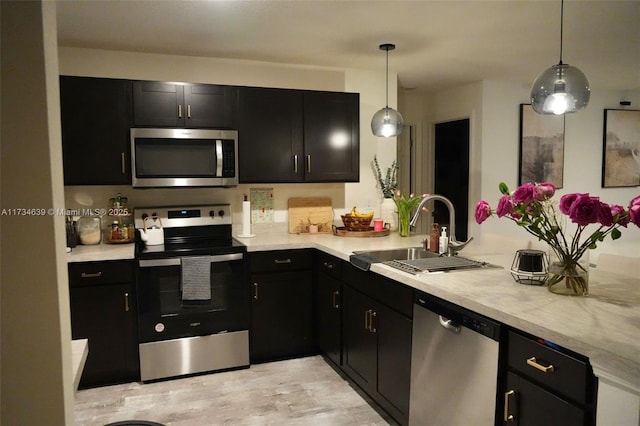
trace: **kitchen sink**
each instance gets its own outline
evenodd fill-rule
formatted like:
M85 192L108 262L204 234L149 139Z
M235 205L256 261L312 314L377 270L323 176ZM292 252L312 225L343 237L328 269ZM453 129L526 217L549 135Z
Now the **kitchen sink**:
M362 254L374 259L378 262L384 262L394 260L411 260L435 257L440 257L440 255L426 250L422 247L409 247L407 248L401 248L384 250L362 251L356 251L355 254Z
M424 249L423 247L410 247L408 248L403 248L383 250L363 251L354 252L356 256L359 260L366 259L371 263L381 263L412 274L418 274L426 272L445 272L461 270L497 268L501 267L489 263L460 256L450 256L437 254Z

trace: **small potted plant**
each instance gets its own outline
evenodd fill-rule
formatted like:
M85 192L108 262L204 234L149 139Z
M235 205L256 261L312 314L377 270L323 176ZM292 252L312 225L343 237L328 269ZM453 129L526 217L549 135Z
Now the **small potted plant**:
M373 166L375 179L376 177L377 185L381 190L383 197L381 204L380 215L384 222L389 224L389 229L393 231L398 230L396 206L393 199L398 187L397 178L398 166L396 160L393 161L383 177L382 172L377 158L374 154Z

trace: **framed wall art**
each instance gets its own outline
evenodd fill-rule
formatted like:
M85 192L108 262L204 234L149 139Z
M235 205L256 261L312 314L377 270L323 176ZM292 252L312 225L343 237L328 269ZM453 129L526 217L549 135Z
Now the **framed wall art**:
M520 104L520 144L519 167L519 184L539 182L550 182L557 188L562 188L563 184L564 156L564 130L565 124L564 115L544 115L536 113L530 104Z
M603 151L602 174L602 187L627 187L640 186L640 110L604 109Z

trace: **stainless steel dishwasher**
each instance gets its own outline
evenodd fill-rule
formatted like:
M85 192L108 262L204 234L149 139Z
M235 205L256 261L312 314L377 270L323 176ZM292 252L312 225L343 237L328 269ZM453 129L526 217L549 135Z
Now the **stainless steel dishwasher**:
M419 426L436 425L467 426L494 425L496 417L496 396L498 377L498 368L500 325L492 320L427 294L416 292L414 302L411 384L409 425Z

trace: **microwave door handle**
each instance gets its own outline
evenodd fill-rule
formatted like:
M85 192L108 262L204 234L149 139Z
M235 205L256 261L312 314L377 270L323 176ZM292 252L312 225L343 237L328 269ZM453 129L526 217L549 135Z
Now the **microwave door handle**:
M181 266L181 260L180 256L175 258L153 259L143 259L139 260L139 267L143 268L148 267L173 266ZM210 256L210 262L213 263L224 262L238 260L243 260L243 253L229 253L231 254L216 255Z
M223 173L223 157L222 144L222 140L216 140L216 177L222 177Z

